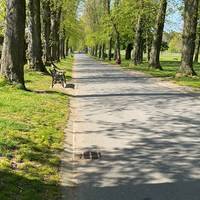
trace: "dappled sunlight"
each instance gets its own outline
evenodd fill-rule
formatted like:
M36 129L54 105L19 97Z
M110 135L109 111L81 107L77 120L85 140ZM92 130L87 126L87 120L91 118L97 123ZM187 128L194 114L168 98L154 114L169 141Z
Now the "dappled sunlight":
M174 199L185 199L196 200L196 197L190 198L192 193L200 194L197 187L200 182L200 152L199 148L200 142L200 130L199 126L200 120L200 94L191 92L180 91L180 88L170 88L166 86L160 86L157 80L133 73L123 72L117 67L96 63L91 59L83 55L76 58L81 62L88 63L91 65L86 65L76 64L74 76L77 87L76 93L72 97L71 105L75 114L73 126L73 130L75 135L74 144L75 155L87 151L94 151L101 152L102 158L95 160L86 160L75 158L75 163L73 169L78 184L75 192L79 191L77 199L86 199L99 198L112 200L121 199L142 199L148 198L154 200L165 200L169 194L174 193Z

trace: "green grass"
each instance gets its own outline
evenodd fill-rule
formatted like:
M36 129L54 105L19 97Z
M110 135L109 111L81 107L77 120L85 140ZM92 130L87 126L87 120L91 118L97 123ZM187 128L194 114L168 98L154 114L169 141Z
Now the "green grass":
M149 69L148 64L146 60L146 58L144 58L144 63L140 65L136 66L130 61L125 60L123 55L121 67L126 70L134 70L138 71L143 72L154 77L159 77L164 79L169 80L180 85L193 87L196 88L200 88L200 64L194 64L194 68L198 75L199 76L191 77L183 77L177 78L176 75L180 65L181 55L179 54L166 53L162 53L161 56L161 64L163 68L163 70ZM112 61L108 63L116 64L115 63L115 61Z
M60 198L59 178L59 170L60 162L59 155L63 148L64 128L65 128L68 115L68 96L56 91L54 91L50 88L51 84L51 77L37 72L26 70L25 80L26 79L26 87L31 91L26 91L20 90L15 87L6 85L2 78L0 81L0 199L3 200L56 200ZM72 64L73 60L72 58L67 58L69 59L63 60L59 64L59 66L67 70L68 77L71 77Z

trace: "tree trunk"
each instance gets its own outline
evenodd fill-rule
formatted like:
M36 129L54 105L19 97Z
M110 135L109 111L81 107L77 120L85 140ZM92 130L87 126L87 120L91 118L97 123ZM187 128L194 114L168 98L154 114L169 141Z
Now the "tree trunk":
M196 44L195 45L194 60L195 63L198 63L199 56L200 44L200 29L199 31L200 27L198 27L197 34L196 43L195 41Z
M91 55L94 56L94 47L91 47L90 52Z
M141 62L141 48L140 50L141 46L142 38L143 30L142 26L143 20L141 14L138 19L137 27L136 28L136 32L134 44L133 53L133 61L135 65L141 64L142 60Z
M65 58L65 38L64 37L60 39L60 56L62 59Z
M105 44L103 44L102 47L101 59L104 60L105 60Z
M194 57L194 62L197 63L198 63L199 57L200 43L200 38L198 38L198 39L195 50Z
M25 9L25 0L10 0L8 1L7 2L7 6L6 27L4 39L3 49L1 63L1 74L8 80L12 83L15 84L19 84L21 88L25 89L24 78L24 65L25 43L25 20L26 16Z
M116 40L115 53L116 62L117 64L121 64L121 50L120 46L121 46L120 34L118 30L117 24L113 21L112 16L111 19L113 26L116 36ZM114 3L114 6L117 7L119 6L120 0L116 0ZM110 0L109 2L111 2Z
M114 60L117 60L117 46L116 48L117 44L116 46L116 40L115 42L114 55Z
M56 12L52 12L51 19L51 59L52 61L56 61L57 57L58 57L57 55L58 41L56 40L57 36L56 37L57 33L56 18Z
M162 69L160 62L160 53L162 41L164 26L166 14L167 6L167 0L160 0L160 6L157 17L155 31L154 33L152 45L150 58L149 65L150 67L158 69Z
M99 48L99 60L101 58L102 54L102 45L100 45Z
M125 58L126 60L130 60L131 58L131 53L133 49L133 44L132 43L128 43L127 48L126 46Z
M118 31L116 31L117 36L116 37L116 62L117 64L121 64L121 56L120 41L120 35Z
M51 56L53 60L58 62L59 61L60 49L59 45L60 35L60 25L61 13L61 9L60 7L55 11L53 11L51 17L52 15L51 22L51 37L52 41L51 52Z
M66 56L70 55L69 54L69 37L67 37L66 42Z
M108 58L110 62L112 59L112 45L113 41L112 37L110 37L109 44L109 53Z
M146 38L146 49L147 57L148 63L150 61L150 57L151 49L152 39L150 31L150 29L148 33L147 31Z
M51 49L50 42L51 26L51 13L50 4L50 0L44 0L42 1L43 13L42 17L43 19L43 26L44 42L44 56L45 64L48 64L51 59Z
M142 63L143 61L144 45L144 39L142 38L140 45L140 49L139 54L138 63Z
M30 68L37 71L46 72L46 69L43 63L42 58L42 51L41 32L41 28L40 9L40 0L28 0L28 15L29 13L28 20L28 30L29 28L28 35L28 57Z
M97 57L98 55L98 45L96 45L94 51L94 56Z
M193 58L195 47L196 33L198 14L198 0L185 0L184 17L184 22L183 37L182 54L181 65L179 71L182 75L190 76L191 75L196 75L196 73L193 68Z

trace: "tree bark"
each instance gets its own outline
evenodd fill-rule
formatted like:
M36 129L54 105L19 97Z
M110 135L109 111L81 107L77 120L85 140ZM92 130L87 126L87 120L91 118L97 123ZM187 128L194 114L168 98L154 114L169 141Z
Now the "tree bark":
M109 53L108 58L110 62L112 59L112 45L113 41L112 37L110 37L109 44Z
M52 12L51 23L51 38L52 42L51 51L51 56L52 60L57 61L57 63L60 59L59 55L60 55L59 43L60 37L60 26L61 12L61 8L60 7L56 9L58 10Z
M66 42L66 58L69 54L69 37L67 37Z
M101 59L104 60L105 60L105 44L103 44L102 47Z
M195 63L198 63L199 56L200 44L200 29L199 31L200 27L198 27L197 34L196 43L195 41L196 44L195 45L194 60Z
M50 0L44 0L42 1L43 13L42 18L43 22L43 26L44 42L44 56L45 64L48 64L51 59L51 49L50 42L51 26L51 13L50 4Z
M198 41L197 41L194 55L194 63L198 63L199 57L200 44L200 40L198 37Z
M65 39L63 36L60 40L60 56L61 58L65 58Z
M143 22L142 15L139 15L138 21L136 29L136 33L135 38L133 52L133 59L134 65L137 65L142 63L141 56L141 49L140 49L142 45L141 42L142 44L142 38L143 30L142 26Z
M160 53L162 41L164 26L166 14L167 6L167 0L160 0L160 6L159 11L157 17L155 30L153 38L152 46L151 51L149 65L150 67L162 70L162 68L160 62Z
M42 51L41 32L41 28L40 9L40 0L28 0L28 43L28 57L30 68L37 71L46 72L46 69L43 63L42 58Z
M111 16L111 22L112 22L116 37L115 50L115 56L116 64L121 64L121 44L120 31L119 33L117 25ZM120 0L115 0L114 3L114 7L118 7L120 2ZM111 1L108 2L111 3Z
M94 47L90 47L89 50L90 55L93 56L94 56Z
M25 20L26 16L25 7L25 0L9 0L10 1L7 1L6 26L3 48L1 63L1 73L7 80L13 84L19 84L21 88L25 89L24 76L24 65L25 43Z
M118 31L117 30L116 28L116 62L117 64L121 64L121 55L120 40L120 35Z
M146 50L148 63L150 61L151 47L152 41L152 37L150 32L149 30L146 34Z
M187 76L196 75L196 73L193 68L193 58L195 47L196 33L198 14L198 5L199 1L197 0L185 0L184 17L184 22L183 37L182 54L181 65L179 71L180 74Z
M131 53L133 49L133 44L132 43L128 43L127 48L126 46L126 51L125 58L126 60L130 60L131 58Z
M102 54L102 45L100 45L99 48L99 60L101 58Z
M138 64L141 64L143 61L144 45L144 40L143 37L140 43L139 56L138 60Z
M94 56L97 57L98 55L98 43L95 47L94 52Z

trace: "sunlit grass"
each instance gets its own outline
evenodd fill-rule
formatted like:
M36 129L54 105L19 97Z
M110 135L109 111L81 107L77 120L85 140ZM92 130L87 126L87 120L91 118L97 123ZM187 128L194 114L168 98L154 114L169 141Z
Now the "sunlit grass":
M63 146L64 129L66 125L68 110L68 96L58 92L54 91L50 88L51 84L51 77L37 72L26 70L26 84L28 91L20 90L12 86L6 85L3 79L0 77L0 200L9 200L13 199L28 200L54 200L60 198L60 190L58 186L59 180L59 167L60 163L59 154L62 150ZM71 68L73 60L74 59L70 58L60 62L61 67L68 70L68 76L71 77Z
M171 53L161 53L161 63L163 70L151 69L150 69L146 60L146 55L144 56L144 60L143 64L136 66L135 66L131 60L125 60L123 55L121 67L125 69L126 70L134 70L146 73L147 74L155 77L159 77L165 79L170 80L180 85L193 87L196 88L200 88L200 64L194 64L194 68L198 75L199 76L191 77L184 77L178 78L176 77L176 73L177 73L181 63L180 64L181 58L181 54L175 53L177 54ZM109 61L109 63L114 64L115 64L115 61Z

